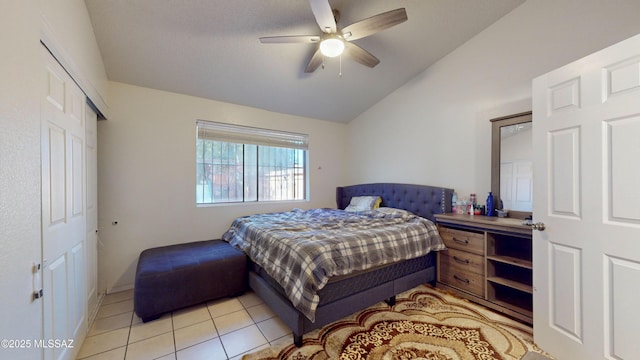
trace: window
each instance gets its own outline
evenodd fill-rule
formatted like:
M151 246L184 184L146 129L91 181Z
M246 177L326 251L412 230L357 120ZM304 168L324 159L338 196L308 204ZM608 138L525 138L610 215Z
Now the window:
M307 196L307 167L308 135L197 120L196 165L196 204L210 204L243 202L305 200Z

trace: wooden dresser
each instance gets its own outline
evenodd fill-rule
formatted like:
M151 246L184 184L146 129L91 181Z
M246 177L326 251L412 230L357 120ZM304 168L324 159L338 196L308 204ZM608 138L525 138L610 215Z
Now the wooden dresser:
M437 286L451 291L458 295L520 320L531 324L533 315L532 264L532 230L530 226L522 225L523 220L506 218L449 214L437 214L436 221L440 234L449 250L438 252Z

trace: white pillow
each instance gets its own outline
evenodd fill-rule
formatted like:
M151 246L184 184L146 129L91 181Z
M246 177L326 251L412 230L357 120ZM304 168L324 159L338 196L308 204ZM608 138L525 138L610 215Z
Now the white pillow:
M398 217L415 216L412 212L402 209L387 207L381 207L375 210L379 213L391 217Z
M376 208L380 205L381 199L379 196L357 196L352 198L349 205L345 209L345 211L355 212L362 211L368 211L372 210Z

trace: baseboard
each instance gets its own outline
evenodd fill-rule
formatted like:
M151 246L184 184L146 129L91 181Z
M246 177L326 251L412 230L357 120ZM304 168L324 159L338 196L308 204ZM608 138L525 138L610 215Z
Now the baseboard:
M119 292L132 289L134 288L134 284L129 284L125 285L117 286L107 290L106 293L106 294L110 294Z

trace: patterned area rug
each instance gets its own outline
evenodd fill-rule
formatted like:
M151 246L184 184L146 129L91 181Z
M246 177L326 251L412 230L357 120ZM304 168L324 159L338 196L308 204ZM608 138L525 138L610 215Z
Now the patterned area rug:
M529 351L542 353L532 341L532 329L528 326L427 285L422 285L397 296L396 305L391 308L383 302L317 330L305 334L302 347L296 348L288 339L288 344L278 345L243 357L244 360L274 360L278 359L305 360L343 359L392 360L419 359L439 360L496 359L519 359Z

